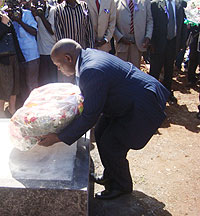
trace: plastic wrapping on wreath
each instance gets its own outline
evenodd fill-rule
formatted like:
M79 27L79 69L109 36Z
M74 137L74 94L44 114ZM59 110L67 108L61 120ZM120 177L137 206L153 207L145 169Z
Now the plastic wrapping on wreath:
M40 136L45 135L49 133L56 133L60 131L65 127L78 115L82 112L83 108L83 98L80 91L79 87L69 83L55 83L51 84L48 84L33 90L24 104L20 109L18 109L11 119L9 127L11 141L15 147L23 151L29 150L38 143Z
M191 0L187 2L187 7L185 9L186 17L188 18L186 18L184 23L187 24L189 24L193 26L198 25L196 26L200 25L200 0Z

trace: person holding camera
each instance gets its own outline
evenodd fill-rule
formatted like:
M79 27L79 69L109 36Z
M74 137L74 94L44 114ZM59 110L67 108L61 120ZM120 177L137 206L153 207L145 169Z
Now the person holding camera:
M3 38L7 35L5 34L11 34L13 39L14 45L15 54L9 55L11 54L6 54L6 55L1 52L0 53L0 117L10 117L15 113L16 109L15 104L16 106L16 95L19 94L20 89L19 78L19 66L18 61L22 61L21 62L25 61L24 57L19 46L15 31L11 21L9 17L2 11L0 11L0 42L4 42ZM5 111L4 110L6 101L10 102L8 107L7 107Z
M11 19L12 19L14 27L16 32L20 47L25 58L25 62L21 65L21 78L20 83L22 90L19 98L18 99L18 106L20 107L26 99L31 91L38 86L39 63L39 55L36 38L38 29L37 27L37 23L32 14L30 10L19 8L19 4L17 1L13 0L8 3L9 11L8 9L8 14Z
M57 69L55 65L53 63L50 57L50 53L52 48L56 42L56 40L53 29L54 29L54 13L55 7L51 6L46 2L42 1L37 1L33 0L32 3L31 11L36 20L38 25L37 40L38 47L40 55L39 79L39 86L45 85L45 84L57 82Z

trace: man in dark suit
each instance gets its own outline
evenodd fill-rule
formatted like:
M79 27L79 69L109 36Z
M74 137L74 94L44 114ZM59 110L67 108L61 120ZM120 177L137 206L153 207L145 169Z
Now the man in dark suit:
M153 77L144 73L138 69L132 64L124 61L113 55L100 51L89 48L85 50L75 41L68 39L63 39L55 44L52 50L51 56L53 61L62 72L68 76L76 74L79 86L84 97L84 109L81 115L59 133L57 134L50 134L42 138L39 145L48 146L60 141L62 141L69 145L73 143L96 124L95 131L95 138L102 163L104 167L104 173L101 178L91 175L92 179L97 183L104 185L106 190L96 194L96 198L103 199L111 199L121 195L132 191L132 181L126 156L129 149L133 149L137 150L143 148L162 123L165 118L164 110L167 98L169 93L165 87Z
M171 89L173 73L174 61L177 54L180 50L184 47L187 35L187 31L186 26L184 23L185 14L182 2L181 0L156 0L151 3L153 22L154 22L152 39L151 42L150 65L150 75L151 75L158 79L161 72L162 67L164 66L164 77L163 84L171 93L169 100L172 103L176 103L177 99L175 98Z

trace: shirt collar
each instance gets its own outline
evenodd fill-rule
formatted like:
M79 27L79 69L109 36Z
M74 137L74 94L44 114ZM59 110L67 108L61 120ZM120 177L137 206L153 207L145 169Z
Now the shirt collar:
M76 84L79 85L80 72L79 71L79 64L80 54L77 58L75 68Z

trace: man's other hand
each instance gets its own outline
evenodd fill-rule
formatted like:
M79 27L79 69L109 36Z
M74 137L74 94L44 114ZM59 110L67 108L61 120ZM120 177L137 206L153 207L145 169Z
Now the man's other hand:
M59 142L61 142L57 135L58 134L52 133L45 135L40 137L38 145L46 147L51 146L56 143Z
M150 40L148 37L145 37L142 44L143 48L147 48L149 46Z

